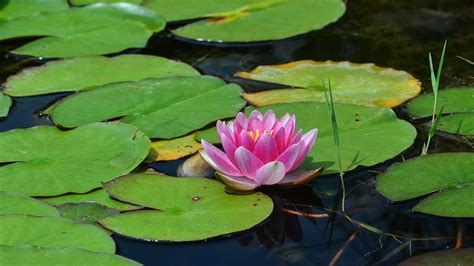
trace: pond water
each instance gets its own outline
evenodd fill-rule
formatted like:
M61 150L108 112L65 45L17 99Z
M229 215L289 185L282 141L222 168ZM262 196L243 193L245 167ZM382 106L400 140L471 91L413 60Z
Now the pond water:
M383 234L368 230L355 225L335 210L340 198L339 180L336 175L320 177L309 187L286 191L268 190L278 207L270 219L254 230L200 242L182 244L160 243L150 243L114 236L119 254L148 265L285 265L289 264L306 265L324 265L337 260L338 265L370 265L375 264L392 265L412 255L434 250L447 249L460 245L464 248L474 247L474 220L439 218L409 211L416 201L391 203L375 191L374 179L377 174L384 171L391 163L418 155L426 136L426 130L418 126L424 121L414 121L418 128L419 135L414 147L390 161L369 169L359 169L346 175L347 201L346 212L353 219L381 230ZM124 53L152 54L182 61L195 66L201 73L218 76L229 82L239 83L246 91L257 91L275 87L263 83L246 81L233 77L233 72L250 70L261 64L278 64L302 59L344 61L363 63L370 62L382 66L405 70L421 80L425 91L429 91L428 51L438 57L445 39L449 41L441 87L465 86L474 84L474 67L460 58L474 59L474 3L470 0L422 0L418 1L350 0L347 4L347 11L343 18L325 29L282 41L239 46L213 45L184 42L165 32L153 37L146 48L138 50L129 50ZM47 118L36 113L66 93L53 95L16 98L9 116L0 122L0 130L5 131L14 128L25 128L40 124L53 124ZM7 54L8 49L24 42L15 41L2 42L0 66L0 77L2 81L8 76L28 66L42 65L45 61ZM437 135L432 146L432 151L473 151L473 144L465 140ZM168 174L174 174L180 161L149 164L152 168ZM403 106L394 109L400 118L409 119Z

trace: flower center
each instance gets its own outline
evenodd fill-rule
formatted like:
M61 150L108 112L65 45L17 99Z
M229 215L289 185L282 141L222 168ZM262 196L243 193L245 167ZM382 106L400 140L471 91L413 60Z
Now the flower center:
M248 134L253 141L256 142L257 142L260 136L260 130L256 129L258 130L252 131L248 131ZM272 135L273 134L273 130L265 130L264 129L263 134L268 134Z

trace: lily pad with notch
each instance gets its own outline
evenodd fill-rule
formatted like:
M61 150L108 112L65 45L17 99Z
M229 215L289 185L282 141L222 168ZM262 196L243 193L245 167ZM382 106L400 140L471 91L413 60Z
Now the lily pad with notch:
M104 188L114 197L120 200L147 207L152 209L130 212L100 220L99 223L115 233L133 238L151 241L165 241L180 242L201 240L247 230L264 221L269 217L273 209L273 202L269 197L260 192L249 195L230 195L224 192L224 185L214 180L202 178L180 178L151 174L133 174L120 177L104 184Z
M119 123L93 123L68 131L62 131L55 127L49 126L41 126L25 129L16 129L0 133L0 161L10 163L0 167L0 191L16 191L32 196L50 196L59 195L69 192L84 193L101 186L101 182L110 180L118 176L129 173L145 159L149 151L150 140L133 126Z

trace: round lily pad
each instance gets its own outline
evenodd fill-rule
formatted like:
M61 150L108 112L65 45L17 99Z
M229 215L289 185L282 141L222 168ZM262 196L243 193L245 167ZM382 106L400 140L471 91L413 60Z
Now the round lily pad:
M340 0L294 0L290 1L274 0L236 0L230 1L208 0L199 1L175 0L151 0L145 2L144 5L163 15L169 21L182 20L196 18L207 18L178 28L172 32L178 36L199 41L226 42L248 42L277 40L319 29L339 19L345 13L345 3Z
M59 216L58 210L52 206L39 200L35 199L23 194L14 192L0 192L0 215L20 214L38 216Z
M149 150L150 140L141 132L134 127L126 124L114 123L94 123L68 131L63 131L51 126L41 126L25 129L16 129L0 133L0 162L10 162L0 168L0 191L15 191L34 196L50 196L63 194L69 192L84 193L101 186L101 182L107 181L121 175L129 173L145 159Z
M236 76L248 79L280 84L295 87L295 89L286 89L270 90L261 92L244 94L245 98L253 105L260 106L278 103L301 102L325 102L325 96L323 82L327 84L330 79L333 94L334 102L345 103L367 106L379 106L394 107L418 95L421 88L420 82L407 72L393 69L379 67L373 64L358 64L347 62L335 62L329 61L321 62L307 60L293 62L281 65L260 66L249 72L238 72Z
M99 253L77 248L46 248L31 246L16 247L0 246L0 262L5 265L36 265L40 266L61 265L71 265L77 263L84 265L122 266L135 266L140 264L126 258L116 255L105 253Z
M100 56L84 57L54 61L49 62L41 66L28 68L25 69L15 75L9 77L4 85L4 92L9 95L14 96L28 96L60 92L71 91L89 90L109 83L125 81L136 81L148 78L157 78L171 76L194 76L200 74L189 65L175 61L160 57L147 55L121 55L111 58Z
M123 117L122 122L134 125L151 138L173 138L178 137L205 126L210 123L219 119L233 116L245 105L245 101L240 97L241 89L237 84L225 84L222 80L208 76L199 76L197 77L174 77L158 79L147 79L136 82L116 83L106 85L100 88L71 95L56 104L50 111L51 117L55 123L64 127L74 127L93 122Z
M106 192L101 188L86 193L78 194L70 193L63 195L54 197L44 198L40 199L50 204L59 205L69 203L98 203L109 208L115 209L119 211L124 211L135 210L143 207L139 206L122 202L112 199L107 192Z
M11 0L9 1L2 1L0 8L0 20L5 20L12 19L18 17L25 17L34 15L43 12L53 12L64 11L70 8L68 5L67 0Z
M392 165L386 172L377 178L377 190L386 197L394 201L400 201L407 200L434 193L416 205L412 210L439 216L454 217L474 217L474 171L474 153L439 153L416 158Z
M17 48L13 53L41 57L69 57L108 54L118 52L133 47L140 48L145 46L149 38L154 32L158 32L164 29L166 23L161 17L151 10L135 5L127 3L104 4L100 3L80 8L73 8L58 12L44 12L29 16L13 18L0 23L0 40L33 36L45 36Z
M273 202L269 197L259 192L251 195L230 195L224 192L224 186L217 181L203 178L179 178L150 174L133 174L117 178L104 184L104 188L114 197L120 200L155 209L129 212L116 216L103 219L99 221L101 225L118 234L134 238L151 241L173 241L177 242L201 240L246 230L260 223L269 217L273 209Z
M470 136L474 136L474 87L460 87L440 90L438 96L436 113L438 113L443 105L443 115L440 119L437 129L443 131L453 134L457 134ZM410 115L416 117L426 117L431 116L433 111L434 95L432 94L424 94L410 101L407 108ZM431 122L424 123L427 127L431 127Z
M115 253L115 245L111 237L103 230L95 226L91 225L78 224L68 219L60 217L41 217L25 215L1 215L0 220L0 245L11 246L19 246L32 245L40 247L74 247L96 252L111 253Z

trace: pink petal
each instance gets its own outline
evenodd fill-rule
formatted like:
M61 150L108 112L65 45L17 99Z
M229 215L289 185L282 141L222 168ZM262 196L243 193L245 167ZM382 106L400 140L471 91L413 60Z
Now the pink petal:
M281 181L285 175L285 168L282 162L274 161L266 164L259 168L256 173L256 182L262 185L272 185L277 183Z
M234 156L238 167L243 176L255 180L256 171L262 166L263 166L263 162L255 155L249 151L245 148L241 146L236 149Z
M292 167L289 171L290 172L297 168L304 160L311 149L312 148L316 138L318 130L314 129L310 131L303 135L301 141L299 142L301 145L300 151L294 164Z
M285 113L281 118L280 120L282 124L283 127L285 127L287 123L290 119L290 115L287 113Z
M222 173L216 172L216 176L224 185L233 190L238 191L249 191L254 189L259 186L256 182L250 179L240 176L229 176Z
M275 124L277 120L275 114L272 110L269 110L264 114L262 122L262 126L264 130L271 130Z
M225 134L221 134L223 135L220 135L221 143L227 156L234 165L235 165L234 152L235 154L236 147L232 140L230 140Z
M235 120L236 124L237 124L242 128L246 129L248 125L248 120L246 116L241 112L239 112L236 116Z
M288 145L289 146L293 144L298 143L302 138L302 129L300 129L293 138Z
M216 125L217 131L219 136L223 135L223 134L227 136L233 142L234 142L234 138L229 129L225 124L225 122L219 120Z
M205 152L200 152L203 159L217 171L223 172L228 175L238 176L243 174L234 166L225 153L220 150L211 144L202 139L201 142Z
M269 161L274 161L275 159L278 155L278 149L274 139L272 135L268 133L263 133L256 143L253 153L264 163L271 162Z
M242 146L246 148L247 150L252 151L254 150L254 146L255 144L249 135L247 131L241 131L239 135L237 145L235 146Z
M273 132L273 135L278 149L279 153L281 153L285 150L287 146L286 145L285 132L284 128L280 128L280 129Z
M285 144L287 147L290 143L294 135L294 134L296 119L294 115L291 116L291 117L284 127L285 133Z
M276 160L284 164L285 168L285 169L290 170L295 162L298 156L301 147L301 143L295 143L278 156Z

